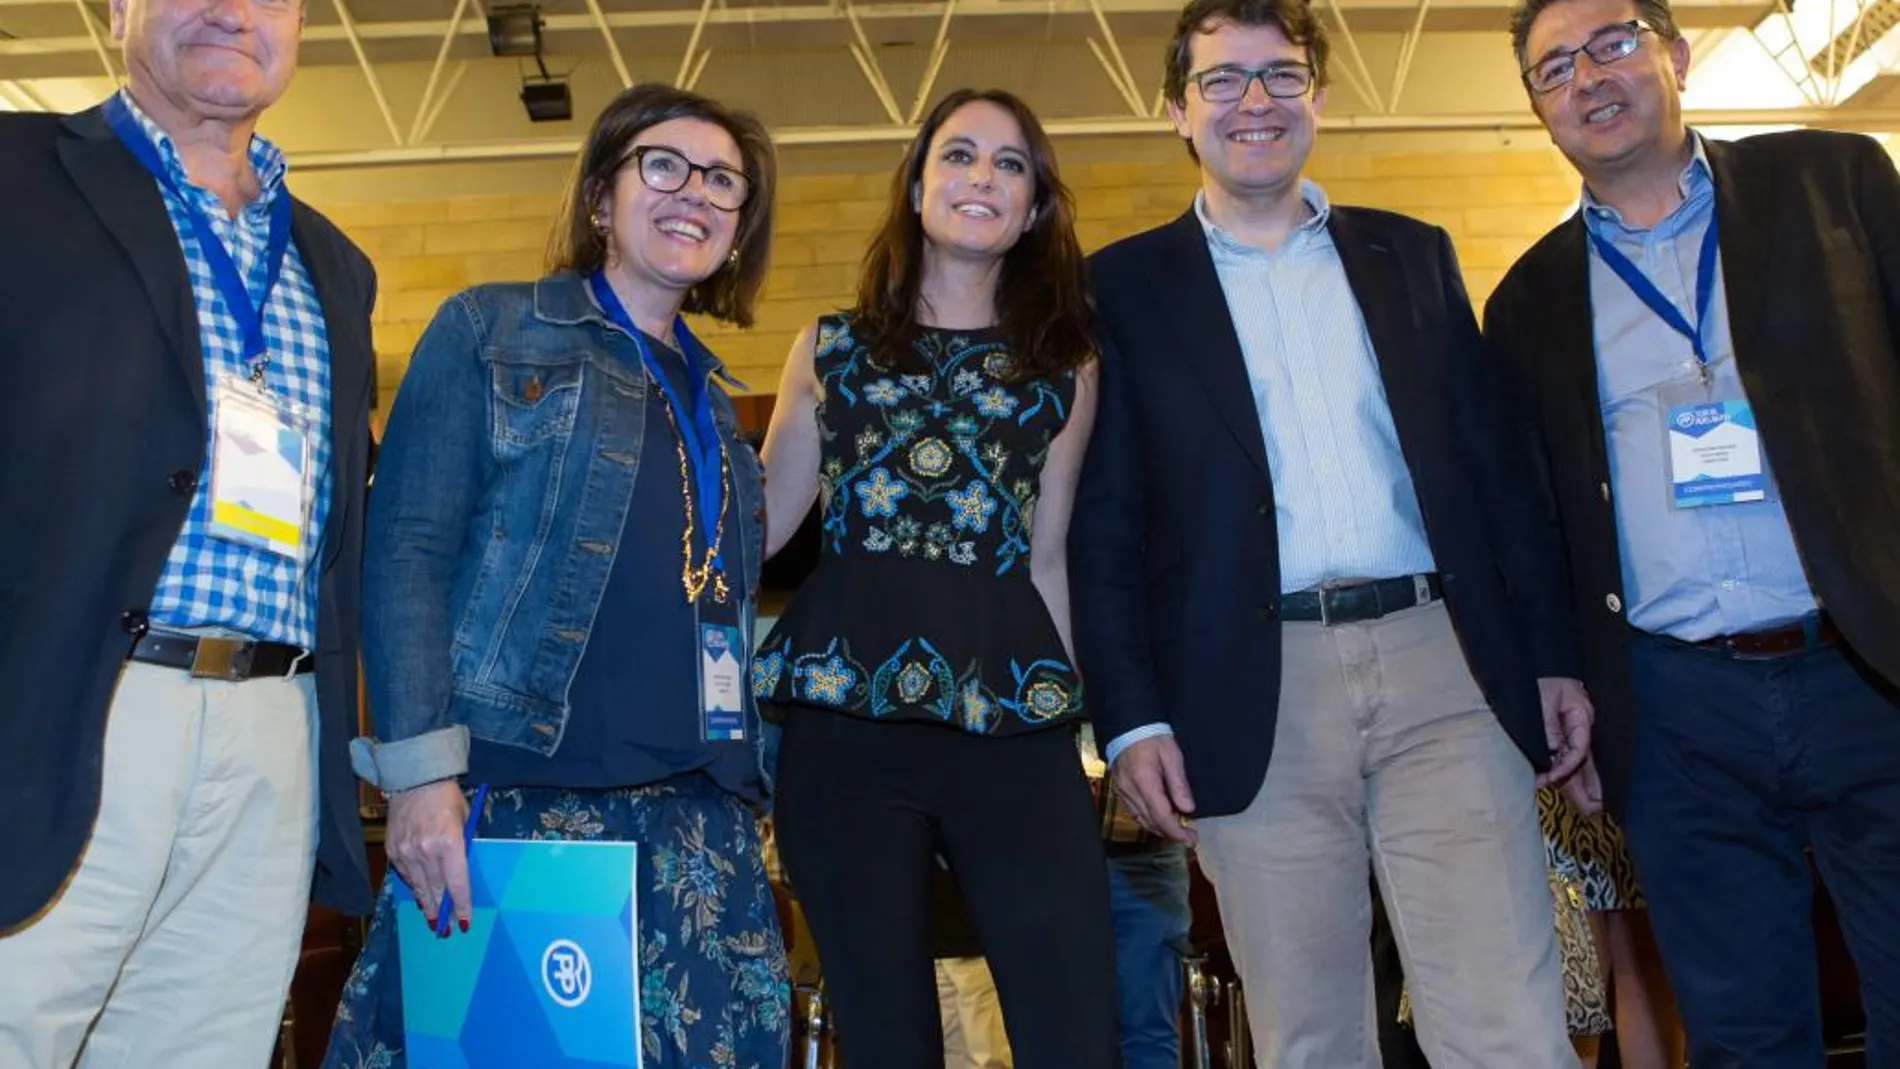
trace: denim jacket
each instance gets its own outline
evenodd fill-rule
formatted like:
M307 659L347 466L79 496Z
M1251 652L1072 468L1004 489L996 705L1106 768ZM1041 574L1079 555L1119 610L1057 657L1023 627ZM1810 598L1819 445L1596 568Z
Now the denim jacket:
M560 744L568 718L567 696L612 568L639 464L649 384L632 338L611 324L595 304L583 277L565 272L536 282L479 286L447 301L419 342L392 412L370 496L365 561L364 656L369 700L378 737L353 742L353 765L363 780L392 793L466 772L470 736L551 755ZM727 514L741 536L745 632L750 635L763 553L763 479L756 453L738 437L735 411L723 390L713 389L714 417L730 458L733 499ZM725 382L738 385L690 334L686 339ZM757 741L759 722L747 688L747 723Z

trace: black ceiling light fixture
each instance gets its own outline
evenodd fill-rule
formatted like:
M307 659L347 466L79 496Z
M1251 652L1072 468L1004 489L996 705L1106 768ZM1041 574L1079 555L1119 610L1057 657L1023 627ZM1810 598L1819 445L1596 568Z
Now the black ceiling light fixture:
M573 115L570 88L565 77L549 73L543 57L543 21L539 4L527 3L493 7L487 15L488 34L491 51L497 57L533 58L539 77L531 75L523 77L520 98L531 122L568 121Z
M543 24L538 4L513 4L493 8L486 17L489 42L492 54L498 57L521 56L540 56Z
M544 75L541 79L525 78L519 96L532 122L568 121L573 117L571 93L565 78Z

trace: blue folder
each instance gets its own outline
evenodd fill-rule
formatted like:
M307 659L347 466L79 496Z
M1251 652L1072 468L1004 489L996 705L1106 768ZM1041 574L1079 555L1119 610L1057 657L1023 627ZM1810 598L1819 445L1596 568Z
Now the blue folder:
M638 955L637 846L631 843L475 840L470 849L471 931L439 940L403 885L397 907L407 1059L411 1069L637 1069L641 1064Z

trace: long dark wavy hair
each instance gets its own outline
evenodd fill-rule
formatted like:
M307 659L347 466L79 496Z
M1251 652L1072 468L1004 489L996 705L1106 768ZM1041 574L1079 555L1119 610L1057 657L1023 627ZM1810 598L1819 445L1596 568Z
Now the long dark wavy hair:
M915 374L925 371L914 345L920 330L917 314L922 290L925 234L913 197L938 130L958 109L979 100L999 106L1014 116L1026 140L1034 180L1033 223L1004 256L995 299L999 331L1012 352L1011 378L1017 381L1051 376L1078 367L1093 358L1092 315L1085 260L1074 232L1074 198L1060 178L1052 144L1035 115L1023 101L1007 91L962 89L945 96L924 121L893 178L885 216L863 260L853 317L855 332L879 364Z
M736 142L751 191L739 214L733 245L737 258L688 290L681 310L700 313L744 327L752 326L755 306L767 276L776 186L776 153L766 129L756 117L703 96L662 84L641 84L626 89L613 99L595 120L569 182L560 216L552 235L547 258L550 271L570 270L584 274L603 270L609 257L609 238L593 226L592 218L602 198L610 194L634 139L646 129L674 119L691 118L722 127Z

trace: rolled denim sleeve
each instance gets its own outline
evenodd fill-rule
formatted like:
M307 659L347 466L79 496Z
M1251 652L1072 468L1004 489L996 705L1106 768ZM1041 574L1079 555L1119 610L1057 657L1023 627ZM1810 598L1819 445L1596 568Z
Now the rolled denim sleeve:
M352 764L359 777L386 791L398 791L467 772L468 730L451 716L451 592L477 506L487 460L486 420L489 386L480 357L480 318L468 294L445 302L417 345L390 413L369 498L364 569L364 665L374 736L352 744Z

